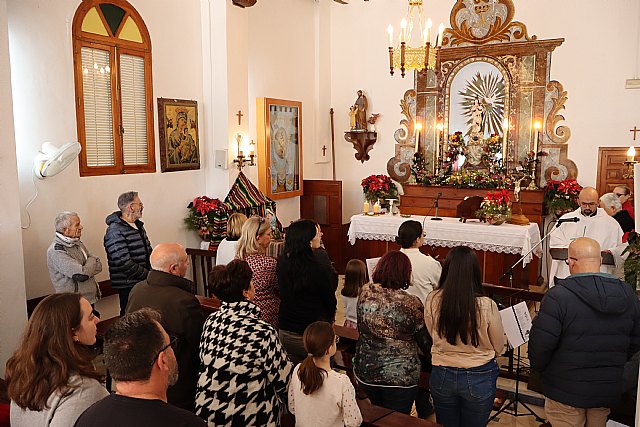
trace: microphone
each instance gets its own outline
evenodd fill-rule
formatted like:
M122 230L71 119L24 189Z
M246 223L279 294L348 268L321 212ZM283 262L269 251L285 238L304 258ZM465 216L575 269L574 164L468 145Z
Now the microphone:
M434 205L436 210L435 213L435 217L432 217L431 220L439 221L443 219L439 217L438 216L438 212L439 206L438 202L440 197L442 196L442 192L438 192L438 193L434 201Z
M580 218L576 217L571 217L573 218L559 219L556 222L556 227L558 227L563 223L574 222L572 223L579 222L580 220Z
M436 200L437 200L442 196L442 192L438 192L437 197L436 195Z

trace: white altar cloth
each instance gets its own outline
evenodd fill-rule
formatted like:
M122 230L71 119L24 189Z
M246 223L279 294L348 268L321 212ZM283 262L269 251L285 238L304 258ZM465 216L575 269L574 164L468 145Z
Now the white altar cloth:
M351 221L348 233L349 241L354 246L356 239L371 240L394 241L399 227L404 221L413 220L421 222L426 233L424 245L443 247L452 247L464 245L476 250L524 255L530 251L540 240L540 231L537 223L531 223L527 226L504 224L497 226L473 220L469 220L465 223L460 222L458 218L444 218L440 221L431 221L429 217L413 215L409 218L405 218L398 215L394 216L389 214L373 216L359 214L351 217ZM533 253L539 257L543 251L539 245ZM529 254L523 261L523 265L528 264L533 257Z

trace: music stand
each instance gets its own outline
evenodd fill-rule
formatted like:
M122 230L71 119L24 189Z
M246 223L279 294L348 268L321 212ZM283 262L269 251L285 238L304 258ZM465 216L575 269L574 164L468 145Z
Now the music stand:
M565 261L568 257L568 248L550 248L549 251L551 256L553 260L561 261ZM613 256L610 252L606 252L602 251L601 253L602 261L602 265L615 266L615 261Z

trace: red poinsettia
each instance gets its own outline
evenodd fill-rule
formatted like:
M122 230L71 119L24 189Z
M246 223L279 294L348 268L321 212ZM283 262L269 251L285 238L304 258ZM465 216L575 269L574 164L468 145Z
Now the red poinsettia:
M545 187L544 204L548 211L549 212L559 214L577 209L578 205L578 196L583 187L574 179L566 179L562 181L552 180L548 181Z
M369 200L374 201L380 199L394 198L397 197L397 187L388 175L372 175L363 179L361 183L365 197Z
M211 240L214 235L214 225L216 222L216 216L222 215L229 210L229 206L217 199L212 199L206 196L198 196L188 206L189 214L184 220L188 229L196 230L205 240Z

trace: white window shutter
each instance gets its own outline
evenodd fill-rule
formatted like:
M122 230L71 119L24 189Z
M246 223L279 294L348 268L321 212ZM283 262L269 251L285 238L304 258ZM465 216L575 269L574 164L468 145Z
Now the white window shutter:
M87 47L81 47L82 64L85 141L87 166L111 166L115 165L111 88L110 61L110 52L103 50Z
M122 125L124 130L123 143L124 165L148 164L147 125L146 99L145 92L145 73L143 57L121 54L120 59L120 77L121 97Z

